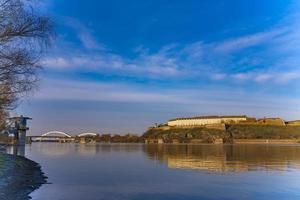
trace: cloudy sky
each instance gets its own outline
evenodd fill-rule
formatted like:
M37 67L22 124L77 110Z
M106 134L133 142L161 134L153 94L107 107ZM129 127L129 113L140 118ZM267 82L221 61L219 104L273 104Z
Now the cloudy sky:
M300 23L299 1L295 0L189 0L185 1L179 0L130 0L126 1L120 0L101 1L91 0L43 0L37 7L40 12L51 16L56 24L56 40L42 59L43 69L40 73L41 80L39 89L24 100L14 114L23 114L35 118L30 124L31 134L35 135L52 130L58 130L73 134L87 131L113 133L142 133L155 123L166 122L169 118L202 115L246 114L253 117L278 116L288 120L300 118Z

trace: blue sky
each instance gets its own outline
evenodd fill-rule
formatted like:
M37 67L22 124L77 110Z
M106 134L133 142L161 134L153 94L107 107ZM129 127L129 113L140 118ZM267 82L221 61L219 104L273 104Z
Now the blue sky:
M37 7L40 12L51 16L56 24L57 35L52 46L42 58L43 68L39 90L24 100L14 114L25 114L35 118L31 123L31 135L53 130L59 130L71 133L76 133L86 131L118 133L134 132L143 133L148 126L166 121L170 118L187 116L219 114L245 114L256 117L277 116L290 120L300 118L300 65L300 41L299 2L290 0L230 0L184 1L168 0L126 1L66 0L62 1L44 0Z

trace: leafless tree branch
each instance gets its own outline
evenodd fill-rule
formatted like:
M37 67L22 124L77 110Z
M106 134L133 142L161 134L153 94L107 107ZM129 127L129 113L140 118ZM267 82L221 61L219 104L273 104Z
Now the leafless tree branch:
M3 115L5 114L7 110L15 108L19 99L35 88L38 78L37 72L41 67L39 62L41 54L50 41L53 34L53 23L47 16L43 16L34 12L34 10L25 0L0 0L0 124Z

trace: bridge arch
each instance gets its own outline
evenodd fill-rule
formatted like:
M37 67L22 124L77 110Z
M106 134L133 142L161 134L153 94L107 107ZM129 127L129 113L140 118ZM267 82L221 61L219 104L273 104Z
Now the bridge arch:
M77 135L78 137L91 136L96 136L99 134L95 133L91 133L87 132L88 133L82 133Z
M51 131L46 133L45 133L40 136L43 137L48 136L54 134L63 135L61 136L69 137L70 139L71 135L68 134L60 131Z

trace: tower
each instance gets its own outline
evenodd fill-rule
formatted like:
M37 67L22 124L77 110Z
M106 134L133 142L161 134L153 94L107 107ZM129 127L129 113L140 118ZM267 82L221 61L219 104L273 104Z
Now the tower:
M14 123L14 133L17 145L25 145L26 139L26 132L29 128L27 126L27 120L31 120L33 118L25 117L22 114L20 117L16 117L10 118Z

